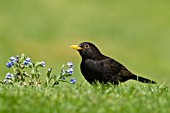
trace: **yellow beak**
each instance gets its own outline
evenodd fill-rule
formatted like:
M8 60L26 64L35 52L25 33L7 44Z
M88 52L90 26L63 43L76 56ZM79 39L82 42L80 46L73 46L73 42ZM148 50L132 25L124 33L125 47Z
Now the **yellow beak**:
M71 45L70 47L77 50L81 50L82 48L77 45Z

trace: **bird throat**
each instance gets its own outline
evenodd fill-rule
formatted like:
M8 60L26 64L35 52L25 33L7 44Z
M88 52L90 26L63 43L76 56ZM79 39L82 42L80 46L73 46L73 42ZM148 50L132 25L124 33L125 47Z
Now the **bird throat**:
M82 55L80 54L82 58L82 60L90 59L93 60L101 60L105 58L105 56L104 55L100 53L101 54L97 54L87 55Z

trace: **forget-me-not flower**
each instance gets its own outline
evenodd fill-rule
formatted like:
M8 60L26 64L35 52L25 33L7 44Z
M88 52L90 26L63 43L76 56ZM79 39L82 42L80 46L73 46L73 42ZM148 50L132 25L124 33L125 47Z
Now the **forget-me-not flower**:
M26 66L31 63L31 59L28 57L24 60L23 64L24 62L24 66L25 64Z
M70 81L71 84L73 84L77 81L76 80L75 78L71 78Z
M42 68L43 67L45 66L45 62L43 60L41 63Z
M71 62L67 62L67 66L72 67L73 67L73 63Z
M6 65L6 67L11 68L13 65L13 63L11 62L7 62Z
M74 74L73 73L73 68L70 68L65 71L70 75Z
M10 56L10 61L13 62L17 62L17 60L13 55L11 58Z
M11 79L12 77L10 72L9 71L6 75L6 79Z

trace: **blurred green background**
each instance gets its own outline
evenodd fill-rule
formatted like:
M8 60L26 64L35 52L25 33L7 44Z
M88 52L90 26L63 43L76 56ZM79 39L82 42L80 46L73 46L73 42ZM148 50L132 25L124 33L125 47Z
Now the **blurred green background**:
M0 79L3 79L7 72L12 70L6 68L6 63L9 57L12 56L19 55L23 53L32 58L33 61L39 61L44 60L46 63L46 68L53 67L55 73L59 73L62 64L68 61L72 61L75 65L75 72L74 72L78 82L85 82L85 81L79 69L79 65L81 58L77 52L68 47L73 44L78 44L83 41L90 41L97 45L104 54L116 59L127 67L131 71L142 76L158 81L160 83L165 81L169 83L170 77L170 68L169 64L170 60L170 7L170 1L166 0L141 0L143 1L135 0L130 0L126 1L122 0L117 1L115 0L88 0L84 1L76 0L7 0L1 0L0 3ZM44 73L45 70L41 69Z

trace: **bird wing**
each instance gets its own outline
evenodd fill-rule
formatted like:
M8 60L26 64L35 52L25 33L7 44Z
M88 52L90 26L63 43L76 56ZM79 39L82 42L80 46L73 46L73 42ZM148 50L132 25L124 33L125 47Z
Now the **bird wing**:
M108 70L109 70L113 73L112 74L116 76L116 75L121 76L128 76L133 74L125 67L120 63L114 60L115 59L108 58L106 62L106 65L109 65L105 67L109 67Z
M122 74L126 74L128 70L121 64L113 59L109 58L106 58L102 60L95 60L89 59L85 60L85 62L80 65L83 65L83 68L87 69L84 71L89 71L91 72L105 74L109 74L113 76L115 75Z
M120 71L122 67L122 65L118 62L110 58L106 58L108 59L103 60L104 66L103 67L105 73L105 71L113 75L117 75Z
M113 59L109 58L108 58L104 61L104 65L103 69L104 69L102 73L105 77L106 78L110 81L114 83L114 84L118 84L119 82L123 82L128 80L132 74L132 73L125 68L122 64L118 62Z
M112 59L108 57L106 58L101 60L97 60L87 59L83 62L81 64L81 70L86 79L89 81L92 79L94 79L105 82L109 82L109 81L111 82L126 81L128 77L131 73L121 64L113 59Z

